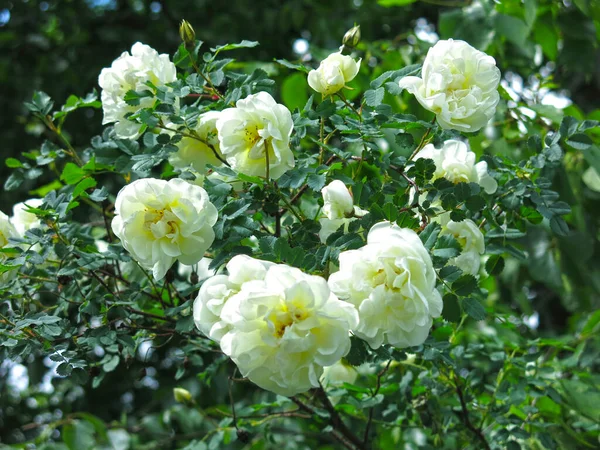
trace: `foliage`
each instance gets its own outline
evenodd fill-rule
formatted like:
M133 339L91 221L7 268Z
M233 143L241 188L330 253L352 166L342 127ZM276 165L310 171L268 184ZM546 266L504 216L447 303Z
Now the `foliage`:
M30 209L42 222L4 250L0 272L20 271L14 281L0 287L0 398L0 442L11 448L71 449L230 448L470 448L594 448L599 443L600 399L598 378L600 273L598 235L600 194L581 180L589 166L600 172L600 116L590 97L582 98L597 55L600 11L593 1L578 0L568 7L553 1L454 2L433 20L440 38L462 39L495 57L502 71L501 100L492 123L481 132L463 135L499 184L495 194L486 194L478 184L431 180L436 167L431 159L412 159L427 143L438 144L461 135L440 128L414 98L398 88L400 78L418 74L429 44L407 24L434 8L416 1L384 0L365 7L371 25L389 11L405 16L402 29L371 37L368 25L354 53L364 59L359 73L342 94L323 99L308 88L305 72L316 65L276 51L277 32L271 28L261 40L227 44L206 30L210 44L180 45L172 57L181 77L169 86L127 92L126 101L133 106L150 97L155 101L130 117L145 127L138 142L116 138L111 126L100 131L98 114L93 115L97 134L76 129L83 113L101 108L97 93L68 96L65 103L38 90L26 104L28 124L40 128L40 144L6 158L5 191L45 198L42 206ZM222 178L207 177L203 185L219 212L215 241L208 252L215 270L239 253L290 265L326 277L336 268L340 252L361 247L372 224L385 220L416 231L431 255L445 307L424 344L403 350L384 345L375 351L355 336L345 362L357 367L359 378L289 398L268 393L240 378L234 364L193 326L192 304L203 281L196 271L171 270L165 279L157 282L126 253L110 229L117 190L134 179L146 177L195 179L193 172L175 170L167 161L202 112L230 107L238 100L260 91L272 92L293 112L292 146L297 165L277 180L240 174L225 166L210 168ZM440 205L457 222L471 218L485 234L485 265L476 278L447 263L462 246L435 221ZM350 186L355 205L370 212L321 242L318 237L322 187L335 178ZM570 87L573 104L561 109L545 103L549 91L560 93ZM21 391L14 388L14 366L24 365L30 385ZM332 48L339 44L319 36L324 17L314 20L315 45ZM263 63L236 61L236 55L259 55ZM306 10L303 2L291 2L285 15ZM58 20L44 39L60 39ZM67 48L78 35L61 35ZM178 34L175 26L165 35L172 42ZM198 23L196 37L205 38ZM117 48L128 47L120 37Z

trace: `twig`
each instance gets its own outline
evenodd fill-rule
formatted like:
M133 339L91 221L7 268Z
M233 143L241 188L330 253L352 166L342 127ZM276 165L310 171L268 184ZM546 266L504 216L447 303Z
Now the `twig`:
M391 358L386 365L377 375L376 387L370 398L374 398L379 392L381 388L381 380L382 378L388 370L391 364L392 360ZM365 446L368 446L369 435L371 424L373 419L373 415L374 407L370 408L368 420L365 431L363 441Z
M462 414L462 419L466 427L474 433L481 442L486 450L490 450L490 446L481 429L477 428L471 423L467 406L464 397L463 392L460 386L459 381L457 376L455 374L454 380L458 396L461 404Z
M317 394L326 410L329 412L332 426L344 436L349 441L350 441L355 448L361 450L365 450L366 448L362 441L346 426L330 401L324 389L321 384L317 390Z

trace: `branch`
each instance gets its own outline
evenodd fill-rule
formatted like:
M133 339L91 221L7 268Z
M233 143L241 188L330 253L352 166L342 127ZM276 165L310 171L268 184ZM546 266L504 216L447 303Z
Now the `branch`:
M374 398L379 392L381 388L381 380L382 378L388 370L393 359L390 359L386 365L377 375L376 387L374 392L372 394L371 398ZM370 408L368 420L365 431L363 441L365 446L368 446L368 444L370 429L373 418L374 407Z
M355 448L360 450L364 450L367 448L360 439L347 427L334 407L331 403L324 389L321 384L317 390L317 394L326 410L329 412L332 426L349 441L350 441Z
M471 423L467 406L464 397L464 395L459 383L458 377L455 374L454 380L458 396L461 404L462 412L462 419L466 427L474 433L481 442L483 446L486 450L490 450L490 446L486 438L481 429L477 428Z

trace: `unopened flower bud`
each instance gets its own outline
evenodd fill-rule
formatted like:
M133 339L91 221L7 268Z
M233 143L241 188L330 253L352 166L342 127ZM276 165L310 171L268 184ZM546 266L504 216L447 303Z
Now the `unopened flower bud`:
M347 31L344 36L342 42L344 46L351 49L357 46L361 39L360 25L356 25Z
M189 22L185 20L182 20L179 28L179 32L181 39L187 48L188 47L193 46L195 42L195 32L193 28Z
M191 402L192 400L192 396L191 394L187 389L177 387L173 389L173 393L175 400L179 403L187 404Z

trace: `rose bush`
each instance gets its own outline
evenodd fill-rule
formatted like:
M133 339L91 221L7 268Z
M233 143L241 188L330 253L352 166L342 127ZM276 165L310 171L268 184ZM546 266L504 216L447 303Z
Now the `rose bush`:
M340 50L319 62L319 51L298 61L240 63L227 56L249 52L257 42L207 46L196 40L192 26L184 21L179 32L183 42L171 58L139 42L100 73L101 97L71 98L60 109L41 91L26 106L49 140L6 164L15 170L6 182L7 190L23 186L31 200L14 206L13 218L0 214L0 355L5 359L0 372L20 367L32 375L29 401L12 394L0 397L0 428L11 422L10 444L46 448L270 448L463 448L590 448L597 439L597 313L571 315L568 326L577 333L555 336L535 331L547 310L565 302L572 309L597 302L595 224L576 198L594 199L599 122L582 116L558 118L528 92L519 102L512 93L501 41L479 47L494 54L505 74L503 79L494 58L461 40L443 39L432 45L399 36L387 42L361 42L357 26L346 33ZM82 108L102 108L105 130L84 143L70 138L67 121ZM500 4L491 18L501 22L510 10Z

